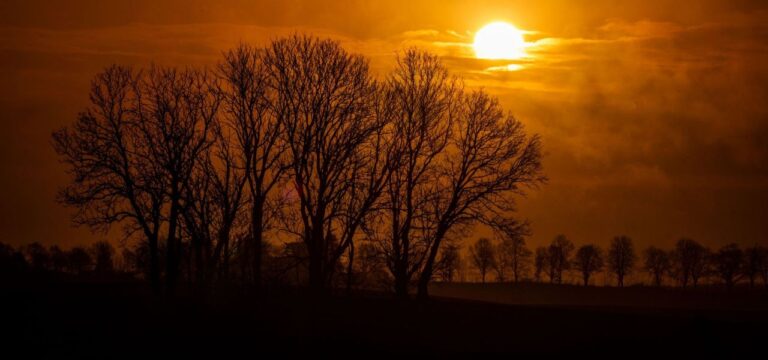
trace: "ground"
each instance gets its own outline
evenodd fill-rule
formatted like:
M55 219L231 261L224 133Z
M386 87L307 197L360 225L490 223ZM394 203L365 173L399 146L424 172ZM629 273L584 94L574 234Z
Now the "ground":
M146 284L130 281L64 281L47 279L21 282L6 282L0 287L8 344L2 348L17 348L34 358L95 356L101 358L152 355L257 355L267 352L365 353L370 354L410 351L450 352L597 353L614 356L633 357L643 354L662 355L676 353L737 354L761 347L768 321L767 290L743 290L730 294L713 289L682 292L647 288L586 288L529 284L436 284L431 288L435 296L429 302L397 301L387 294L363 293L352 295L309 296L295 291L284 291L263 298L235 287L219 290L216 296L193 296L194 292L182 290L173 298L158 299L149 294ZM721 304L712 301L716 299L732 299ZM683 306L682 300L695 305ZM628 304L620 299L634 299Z

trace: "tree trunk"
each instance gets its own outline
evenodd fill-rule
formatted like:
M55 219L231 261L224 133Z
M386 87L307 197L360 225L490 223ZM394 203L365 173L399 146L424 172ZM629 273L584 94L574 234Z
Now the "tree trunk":
M322 216L317 216L313 221L311 232L309 235L310 239L308 246L309 258L308 274L309 280L309 288L313 293L318 294L323 291L325 280L323 272L323 260L325 256L325 252Z
M177 232L179 207L175 190L174 195L172 199L169 220L168 234L166 248L167 246L166 263L166 290L169 295L173 294L178 276L178 252L179 248L177 243L176 232Z
M515 262L515 264L513 267L513 275L514 283L518 283L519 281L519 270L517 262Z
M394 279L395 283L395 291L396 297L402 299L406 299L409 297L408 290L409 281L407 268L407 264L403 264L405 262L399 259L397 261L396 259Z
M262 283L263 232L263 209L264 203L263 199L255 199L252 209L252 215L251 232L253 253L252 264L253 284L257 290L261 289Z
M347 274L346 289L347 295L351 295L352 290L353 274L354 251L354 243L350 241L349 245L347 270Z
M202 239L197 235L193 235L191 240L194 253L195 263L195 276L196 282L198 286L202 286L204 282L206 273L204 264L202 246Z
M428 290L428 285L432 278L435 263L440 244L448 229L448 226L441 222L438 226L432 246L430 247L428 256L419 278L417 290L418 290L417 296L424 301L429 297Z
M156 295L160 295L161 291L160 276L159 252L158 247L158 240L156 235L149 237L148 242L150 257L150 281L153 292Z

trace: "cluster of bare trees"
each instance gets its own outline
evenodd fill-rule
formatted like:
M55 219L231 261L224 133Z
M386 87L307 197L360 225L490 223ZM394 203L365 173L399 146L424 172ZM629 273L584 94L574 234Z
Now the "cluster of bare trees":
M527 135L519 121L504 112L497 100L480 90L464 91L459 80L451 76L435 55L410 49L398 57L394 70L382 80L375 80L364 57L347 53L338 42L298 35L273 41L265 47L240 46L227 52L214 70L154 67L140 71L112 65L92 81L91 105L75 123L52 134L54 146L73 178L61 192L59 200L78 209L74 221L101 231L120 223L128 237L140 244L132 250L147 261L146 274L157 292L163 282L170 292L185 273L199 285L233 277L261 287L266 253L280 242L297 260L294 265L305 267L308 286L319 292L343 281L352 287L365 271L385 270L397 295L406 296L414 282L420 296L427 296L427 285L434 276L452 277L450 264L459 258L453 242L466 227L480 222L502 230L514 228L514 196L542 181L539 137Z
M527 223L507 223L506 226L495 226L497 243L487 238L482 238L468 247L470 264L479 271L482 283L486 281L486 276L491 270L495 273L497 281L502 282L510 280L517 283L527 277L531 267L531 259L533 254L526 245L525 236L530 235ZM457 261L454 266L459 266Z
M704 280L714 280L720 282L730 289L741 281L746 280L750 287L754 287L758 279L762 279L764 285L768 288L768 248L759 245L755 245L742 249L736 244L728 244L715 251L711 250L692 239L684 238L678 241L673 250L667 251L650 246L644 253L644 268L651 276L655 285L661 285L665 277L669 277L683 287L696 286Z
M468 252L470 263L480 274L481 281L485 283L487 274L494 270L498 281L508 281L507 274L511 271L513 275L512 280L528 279L533 269L533 280L542 281L546 278L552 283L561 284L565 273L570 272L578 277L585 286L589 285L595 274L605 271L615 279L617 286L623 287L627 276L638 270L647 272L655 286L662 286L666 277L682 287L697 286L704 279L723 284L729 289L739 282L746 280L752 288L760 278L768 288L768 248L755 245L743 250L737 244L729 244L713 252L695 241L687 238L680 239L672 250L668 251L651 246L642 253L642 259L637 255L632 239L626 236L615 236L606 251L594 244L586 244L576 249L573 243L563 235L559 235L547 246L540 246L532 253L526 246L521 232L515 238L503 237L496 244L487 238L482 238L469 247Z

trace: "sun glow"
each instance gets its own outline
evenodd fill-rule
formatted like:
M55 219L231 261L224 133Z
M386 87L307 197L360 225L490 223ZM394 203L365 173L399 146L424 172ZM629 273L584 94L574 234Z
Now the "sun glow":
M512 25L504 22L494 22L485 26L476 33L474 39L474 49L477 58L486 59L519 59L526 56L525 50L528 45L525 41L523 36L525 32Z

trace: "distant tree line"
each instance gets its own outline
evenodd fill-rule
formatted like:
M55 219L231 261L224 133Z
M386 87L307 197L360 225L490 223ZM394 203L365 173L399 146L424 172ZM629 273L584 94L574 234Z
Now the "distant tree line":
M106 275L112 275L116 272L122 272L126 270L121 264L116 264L115 249L108 241L99 241L88 247L76 246L69 249L63 249L57 245L46 247L36 242L16 248L0 242L0 274L21 274L31 272L58 272L79 275L87 274Z
M319 293L341 285L349 288L373 283L389 287L404 298L414 286L419 296L428 296L428 283L435 277L451 279L459 256L455 242L470 225L484 224L513 236L521 224L513 218L515 196L542 182L540 138L526 133L521 122L504 111L495 98L480 90L465 90L460 80L449 74L437 56L413 48L399 55L392 72L378 80L369 71L367 58L347 53L336 41L297 35L276 40L263 47L241 45L226 52L214 69L154 67L141 70L112 65L93 79L90 94L91 105L80 114L76 122L52 134L54 147L71 176L71 183L60 191L59 201L76 209L75 222L101 232L119 224L130 244L124 254L147 278L156 292L172 292L182 280L205 288L218 281L238 281L261 289L272 278L290 279ZM513 278L519 278L525 264L518 259L510 262Z
M515 237L501 237L496 243L483 237L469 247L468 252L470 265L479 273L481 282L486 282L486 275L493 271L498 282L511 280L516 282L522 279L529 279L539 282L547 281L557 284L563 283L563 273L570 272L578 277L584 286L591 284L595 274L604 272L616 279L616 286L623 287L627 276L636 272L646 272L653 285L673 284L684 288L697 286L705 279L722 284L729 290L740 282L748 284L752 289L759 280L768 289L768 247L756 245L742 249L736 244L728 244L715 251L710 250L693 239L681 238L672 249L666 250L651 246L638 255L631 238L624 236L613 237L607 250L593 244L582 245L577 250L573 243L563 235L558 235L549 246L541 246L532 251L527 248L521 232ZM460 260L452 262L455 270L459 268ZM510 278L506 275L510 272L514 275Z

